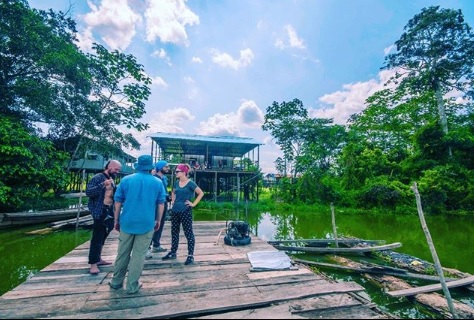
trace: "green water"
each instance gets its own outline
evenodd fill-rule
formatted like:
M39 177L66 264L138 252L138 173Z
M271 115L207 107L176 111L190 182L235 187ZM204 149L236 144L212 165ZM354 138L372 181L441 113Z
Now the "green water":
M338 237L347 236L352 236L364 239L386 240L386 243L401 242L403 246L395 251L412 255L433 263L433 260L418 215L403 215L399 216L393 215L347 215L336 213L335 223L336 222ZM447 267L474 274L474 216L427 216L425 219L439 259L443 267ZM258 225L257 233L259 237L266 240L308 238L324 238L333 236L331 217L330 213L317 214L305 213L266 213L259 216L253 225Z
M38 225L24 228L0 230L0 254L2 261L0 268L0 295L14 288L42 269L90 239L91 230L86 229L58 231L41 235L28 235L26 232L47 227ZM347 236L376 240L384 240L388 243L401 242L403 246L395 251L418 257L429 262L433 261L427 242L417 215L402 216L386 215L347 215L342 212L336 212L336 221L338 237ZM332 237L333 232L330 212L321 213L273 212L257 213L201 211L195 210L195 221L208 221L238 219L245 219L251 224L252 232L264 240ZM447 217L434 216L425 218L440 261L443 266L474 274L474 217L459 216ZM392 298L383 293L380 288L370 284L358 274L339 272L327 269L323 272L334 279L358 282L365 287L371 300L381 308L401 318L410 319L422 319L437 318L426 310L403 298ZM474 307L474 295L461 288L450 290L452 296ZM324 261L324 255L302 255L298 258L307 260Z
M76 232L75 230L69 230L57 231L41 235L28 235L27 232L48 227L45 225L36 225L34 226L12 229L0 229L0 254L2 262L0 265L0 295L12 289L28 279L43 268L49 265L72 250L90 239L91 235L90 230L80 229Z
M349 215L342 212L337 212L335 218L337 237L350 236L371 240L384 240L388 243L401 242L403 246L394 251L411 255L430 262L434 262L422 227L418 215ZM246 220L251 224L253 233L263 240L325 238L333 238L332 218L330 212L318 213L287 212L281 213L270 212L253 214L240 212L231 214L227 213L212 217L217 220L226 219L241 219ZM425 220L439 260L443 267L454 268L474 275L474 216L426 216ZM369 282L358 273L340 272L333 269L316 269L315 273L321 271L334 280L354 281L363 286L366 290L369 299L376 304L383 310L403 319L442 319L443 317L432 313L424 307L416 304L405 298L393 298L384 293L381 288ZM469 291L463 288L449 289L452 298L465 303L474 308L474 295ZM295 257L305 260L333 263L324 255L295 254ZM351 259L383 264L383 261L359 255L352 255ZM433 283L403 279L416 287Z

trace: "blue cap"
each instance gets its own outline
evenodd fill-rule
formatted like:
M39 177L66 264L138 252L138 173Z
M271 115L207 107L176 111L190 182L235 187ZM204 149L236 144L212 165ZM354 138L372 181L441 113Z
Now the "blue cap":
M155 167L156 171L158 171L162 169L169 164L168 163L168 162L164 160L161 160L157 162Z
M138 157L137 161L134 165L134 166L137 171L146 171L151 170L153 169L153 165L152 158L150 155L142 155Z

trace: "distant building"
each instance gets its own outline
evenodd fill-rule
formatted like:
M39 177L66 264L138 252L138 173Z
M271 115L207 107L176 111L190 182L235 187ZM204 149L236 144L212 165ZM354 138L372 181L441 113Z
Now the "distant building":
M151 154L155 162L162 159L167 160L170 164L187 163L194 169L190 177L204 190L206 198L210 198L216 201L223 200L239 201L244 198L243 190L248 190L248 198L258 201L258 182L261 178L259 164L259 147L263 144L251 138L247 138L227 136L209 136L185 134L165 133L158 132L149 136L152 140ZM170 173L170 180L173 184L175 176Z
M136 158L124 152L120 149L108 146L101 146L92 139L82 138L85 142L73 158L69 160L64 164L65 168L69 167L70 179L70 184L66 191L81 191L81 181L84 189L84 185L95 174L103 171L106 163L110 160L114 159L120 161L122 165L121 171L117 178L117 182L119 182L121 177L134 172L133 164L136 162ZM57 148L68 153L72 156L79 139L78 137L74 137L56 141L54 143Z

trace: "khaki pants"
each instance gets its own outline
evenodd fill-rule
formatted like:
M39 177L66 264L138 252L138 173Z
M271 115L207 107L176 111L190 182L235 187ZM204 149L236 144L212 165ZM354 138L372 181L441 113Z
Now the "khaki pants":
M129 234L121 231L119 237L119 242L117 256L115 262L114 274L111 283L112 286L119 287L123 285L123 284L128 267L128 274L126 287L127 293L136 293L140 288L139 279L143 269L146 253L149 247L151 239L153 235L153 229L144 234Z

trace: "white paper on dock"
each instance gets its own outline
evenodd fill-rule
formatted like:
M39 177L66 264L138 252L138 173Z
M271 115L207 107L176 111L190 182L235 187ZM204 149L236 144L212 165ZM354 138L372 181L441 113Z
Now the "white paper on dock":
M281 251L254 251L252 252L248 252L247 255L253 269L263 270L267 269L270 270L274 270L291 269L292 264L290 259L285 252Z

